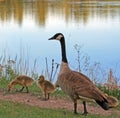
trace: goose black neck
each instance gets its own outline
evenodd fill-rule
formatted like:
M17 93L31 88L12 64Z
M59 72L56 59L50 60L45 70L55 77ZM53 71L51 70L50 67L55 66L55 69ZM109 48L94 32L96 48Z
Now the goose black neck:
M68 63L66 55L66 51L65 40L63 36L62 39L60 41L61 45L62 57L62 61L66 63Z

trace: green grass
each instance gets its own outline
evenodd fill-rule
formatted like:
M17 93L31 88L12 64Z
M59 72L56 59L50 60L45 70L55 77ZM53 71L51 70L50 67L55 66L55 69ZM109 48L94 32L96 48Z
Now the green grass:
M29 85L29 90L32 95L37 96L41 95L42 93L41 89L36 85L36 82L34 82L30 87ZM0 79L0 84L1 82L0 87L1 89L6 90L7 93L7 87L9 83L11 80L6 80L5 78L1 78L3 79ZM60 98L68 98L68 96L62 91L56 90L53 95L52 93L51 96L59 97ZM18 90L22 88L22 86L20 85L15 85L13 89L13 92L11 93L15 93L15 89ZM22 90L25 91L26 91L26 89Z
M85 118L85 116L83 116L80 114L78 114L76 115L69 111L62 110L58 109L53 110L51 109L43 109L38 107L26 105L25 104L15 103L13 102L0 100L0 117L3 118ZM110 116L106 117L108 116L98 115L94 115L88 114L87 118L119 118L119 114L115 115L114 114Z
M58 109L52 110L54 109L45 109L34 106L25 105L25 104L16 103L9 101L0 100L0 118L85 118L85 116L80 115L82 114L75 115L74 116L73 111L69 111ZM41 90L36 85L36 83L33 84L33 85L29 87L29 90L33 96L37 96L41 95ZM113 113L109 116L98 115L94 115L89 113L87 117L88 118L119 118L119 114L113 114ZM70 99L64 92L60 91L57 91L52 95L58 98L66 99ZM7 79L4 78L0 79L0 83L3 83L1 84L0 84L0 88L4 89L2 90L7 90L7 86L10 81L11 80L5 80ZM18 89L22 87L18 85L14 87L16 88L14 89ZM116 109L120 110L120 106ZM15 94L15 92L12 93ZM91 105L93 105L92 103Z

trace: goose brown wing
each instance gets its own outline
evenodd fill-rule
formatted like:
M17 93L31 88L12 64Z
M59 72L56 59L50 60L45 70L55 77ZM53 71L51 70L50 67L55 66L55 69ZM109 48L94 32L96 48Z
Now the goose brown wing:
M75 94L78 96L86 97L92 99L102 101L108 101L105 99L107 99L103 92L98 89L92 82L88 77L81 73L74 71L68 71L66 72L65 72L59 75L58 80L58 82L62 90L67 93L71 96L73 96Z
M95 100L104 101L106 100L106 98L103 92L98 89L92 82L88 77L83 74L78 72L72 71L71 74L74 75L74 85L75 93L81 96L93 99Z

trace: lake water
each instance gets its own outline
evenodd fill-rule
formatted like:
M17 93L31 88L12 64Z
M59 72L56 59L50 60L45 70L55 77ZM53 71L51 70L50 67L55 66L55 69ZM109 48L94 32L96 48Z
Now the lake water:
M89 62L89 68L94 68L96 62L107 74L111 67L116 77L120 79L120 57L119 53L120 49L120 0L1 0L0 3L0 54L1 60L0 58L0 63L3 64L9 59L13 60L17 60L22 59L21 63L28 65L30 72L33 67L39 74L46 70L46 62L45 58L47 57L48 65L51 70L51 62L53 58L56 63L61 63L61 59L60 44L55 41L48 41L48 38L58 32L62 32L65 36L66 40L66 44L67 54L70 66L74 69L77 69L78 65L77 60L76 62L77 57L77 53L74 47L76 44L83 48L80 49L81 54L81 58L87 55ZM80 61L82 66L83 66L85 60L84 59ZM34 68L35 60L37 64L35 68ZM88 74L88 72L85 73Z

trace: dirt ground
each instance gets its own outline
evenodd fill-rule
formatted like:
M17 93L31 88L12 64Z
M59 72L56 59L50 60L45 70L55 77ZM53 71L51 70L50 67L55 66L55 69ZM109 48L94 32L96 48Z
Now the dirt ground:
M63 111L66 110L64 111L68 110L72 112L73 112L73 102L69 99L70 100L65 99L61 99L57 97L58 98L53 97L49 98L51 99L46 101L37 96L34 96L30 93L21 93L17 92L13 94L11 93L7 94L9 93L5 94L7 93L0 91L0 100L5 100L21 103L33 106L37 106L41 108L59 109L63 109ZM97 105L90 105L90 103L87 103L87 109L89 113L94 114L110 115L112 114L110 113L119 113L120 115L120 111L115 108L116 109L111 109L107 111L103 110L102 108ZM79 101L78 104L78 112L81 113L83 112L83 107L82 102Z

